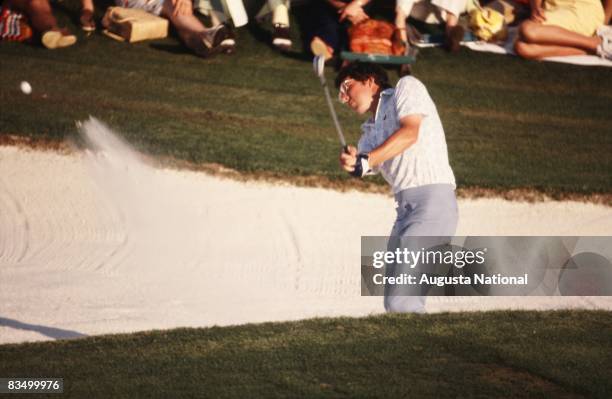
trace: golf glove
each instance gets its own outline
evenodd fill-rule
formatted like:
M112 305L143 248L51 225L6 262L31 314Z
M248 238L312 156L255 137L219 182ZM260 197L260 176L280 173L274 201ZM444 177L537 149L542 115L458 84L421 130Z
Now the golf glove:
M371 171L368 160L369 159L369 155L365 153L358 154L354 170L350 173L352 176L361 178L368 174Z

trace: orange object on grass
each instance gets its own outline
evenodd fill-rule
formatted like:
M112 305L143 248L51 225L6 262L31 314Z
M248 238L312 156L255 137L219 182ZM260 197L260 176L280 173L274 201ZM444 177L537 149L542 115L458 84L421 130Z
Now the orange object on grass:
M371 19L365 21L350 27L348 31L349 37L349 44L351 52L373 54L396 55L403 55L405 51L405 46L401 41L396 39L400 36L395 34L396 30L394 25L388 22Z

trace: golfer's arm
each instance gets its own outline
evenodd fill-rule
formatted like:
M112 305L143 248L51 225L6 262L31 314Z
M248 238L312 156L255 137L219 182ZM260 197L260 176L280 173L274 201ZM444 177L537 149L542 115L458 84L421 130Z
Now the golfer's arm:
M400 127L379 146L369 153L369 157L368 162L371 167L375 167L392 158L402 153L417 141L421 122L423 117L420 115L410 115L400 119Z

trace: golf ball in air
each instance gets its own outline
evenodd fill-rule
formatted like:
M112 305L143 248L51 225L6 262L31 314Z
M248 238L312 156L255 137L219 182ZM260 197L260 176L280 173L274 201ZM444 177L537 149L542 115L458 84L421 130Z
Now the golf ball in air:
M32 92L32 88L30 84L26 81L22 81L20 84L20 88L23 93L27 95L31 93Z

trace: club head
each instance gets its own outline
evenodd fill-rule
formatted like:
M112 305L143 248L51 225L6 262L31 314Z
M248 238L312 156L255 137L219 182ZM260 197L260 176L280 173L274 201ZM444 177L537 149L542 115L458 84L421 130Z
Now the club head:
M313 59L313 68L316 75L320 78L324 77L325 59L325 57L320 55L316 55Z

